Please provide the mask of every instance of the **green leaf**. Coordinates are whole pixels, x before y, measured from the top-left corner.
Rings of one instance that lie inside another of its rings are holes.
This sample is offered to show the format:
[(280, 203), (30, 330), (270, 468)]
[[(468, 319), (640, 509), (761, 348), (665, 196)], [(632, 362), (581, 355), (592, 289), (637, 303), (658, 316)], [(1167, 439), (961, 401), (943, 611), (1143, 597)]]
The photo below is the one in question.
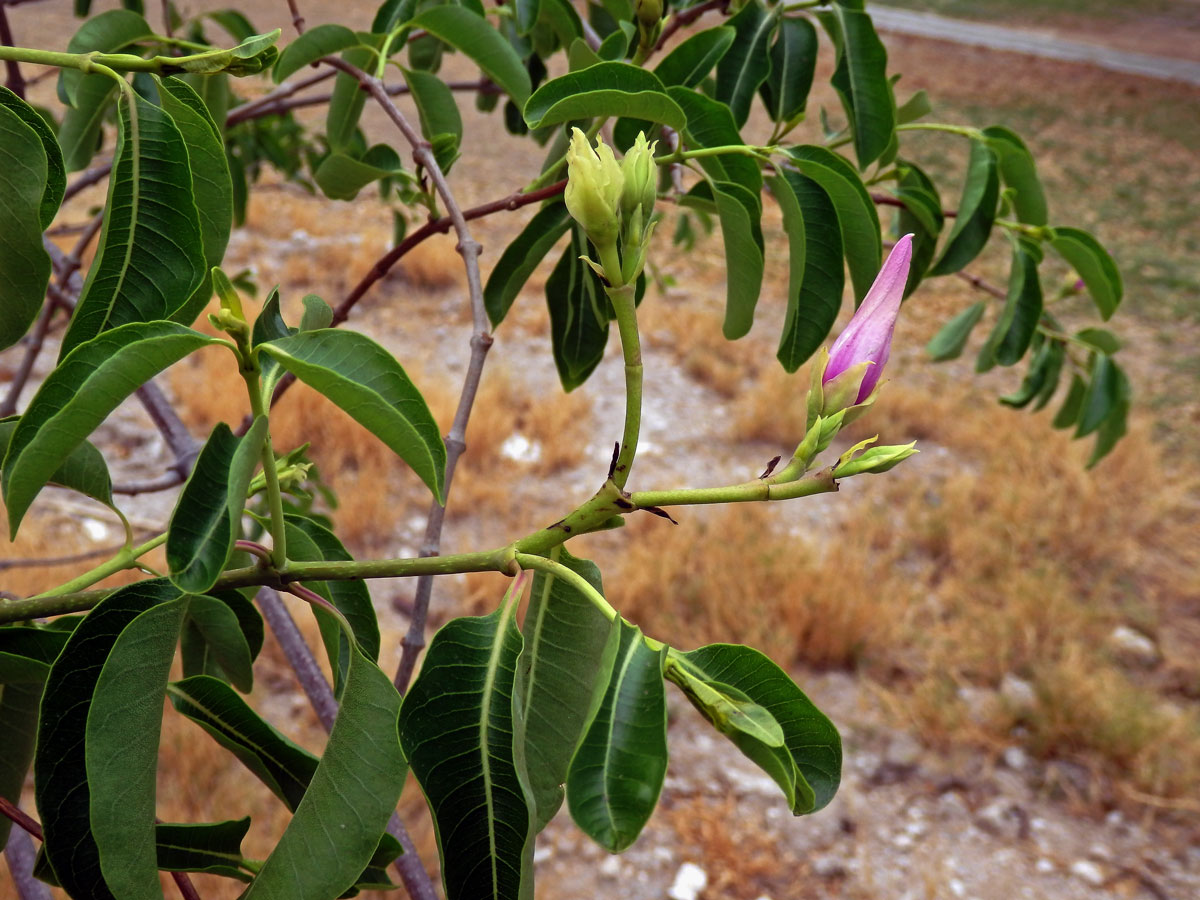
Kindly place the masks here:
[(917, 91), (903, 104), (898, 107), (896, 113), (896, 124), (907, 124), (917, 121), (933, 112), (933, 108), (926, 91), (922, 89)]
[(676, 85), (693, 88), (703, 81), (729, 50), (737, 33), (732, 27), (720, 26), (701, 31), (689, 37), (669, 52), (657, 65), (653, 72), (666, 87)]
[(169, 683), (166, 693), (177, 711), (200, 726), (240, 761), (293, 811), (297, 808), (318, 764), (317, 758), (291, 741), (263, 719), (226, 683), (210, 676), (200, 675)]
[[(4, 735), (4, 752), (0, 756), (0, 796), (15, 805), (19, 805), (29, 766), (33, 758), (39, 710), (43, 687), (39, 682), (9, 683), (0, 685), (0, 734)], [(13, 823), (6, 817), (0, 817), (0, 851), (5, 847)]]
[(730, 182), (716, 182), (713, 186), (716, 205), (721, 226), (727, 272), (726, 279), (726, 307), (723, 328), (724, 337), (731, 340), (744, 336), (750, 330), (761, 287), (764, 267), (763, 239), (761, 229), (761, 210), (759, 196), (741, 185)]
[(566, 786), (569, 810), (578, 827), (610, 852), (619, 852), (632, 844), (654, 810), (667, 769), (666, 704), (662, 675), (666, 649), (650, 650), (639, 629), (621, 621), (620, 645), (604, 699), (570, 766)]
[(789, 152), (800, 172), (819, 184), (828, 196), (835, 210), (857, 303), (862, 301), (882, 265), (882, 244), (880, 224), (874, 204), (859, 175), (848, 161), (836, 153), (814, 145), (803, 145), (791, 148)]
[(166, 547), (166, 555), (172, 582), (183, 591), (199, 594), (211, 589), (225, 567), (239, 534), (239, 525), (249, 485), (260, 457), (268, 426), (266, 416), (259, 416), (243, 437), (236, 437), (225, 423), (219, 423), (203, 446), (171, 516)]
[(163, 109), (173, 118), (187, 146), (192, 192), (196, 202), (204, 262), (204, 276), (194, 293), (171, 317), (183, 324), (191, 324), (207, 304), (212, 295), (210, 270), (222, 262), (231, 232), (233, 217), (233, 188), (221, 129), (213, 119), (205, 102), (188, 84), (176, 77), (159, 81), (159, 94)]
[(405, 70), (405, 78), (417, 108), (423, 136), (431, 142), (448, 135), (451, 139), (447, 149), (437, 156), (437, 163), (444, 173), (448, 172), (458, 155), (463, 132), (463, 124), (456, 100), (450, 88), (437, 75), (415, 70)]
[(155, 826), (157, 865), (160, 870), (176, 872), (201, 872), (235, 878), (242, 881), (250, 881), (251, 875), (242, 869), (241, 842), (250, 828), (250, 817), (239, 820), (200, 824), (160, 823)]
[(929, 275), (946, 275), (959, 271), (977, 256), (987, 242), (996, 213), (999, 196), (999, 179), (996, 155), (984, 141), (972, 140), (965, 184), (954, 223), (940, 257), (929, 271)]
[[(67, 52), (77, 54), (98, 51), (107, 53), (121, 50), (139, 41), (154, 38), (154, 32), (142, 15), (122, 9), (116, 9), (104, 12), (84, 22), (68, 42)], [(65, 106), (80, 107), (80, 85), (91, 77), (101, 77), (115, 87), (114, 80), (106, 76), (86, 76), (80, 69), (64, 68), (59, 71), (58, 97)]]
[(362, 188), (377, 180), (402, 173), (399, 157), (391, 153), (392, 158), (383, 159), (390, 155), (377, 153), (360, 159), (343, 152), (334, 151), (325, 157), (314, 172), (314, 180), (323, 193), (331, 199), (348, 201), (355, 199)]
[(42, 243), (44, 197), (48, 189), (48, 158), (39, 134), (9, 102), (0, 103), (0, 155), (5, 160), (0, 169), (0, 217), (5, 225), (0, 231), (0, 288), (3, 292), (3, 304), (0, 308), (0, 350), (15, 344), (26, 332), (42, 308), (51, 272), (51, 261)]
[(485, 18), (460, 6), (437, 6), (423, 11), (412, 20), (413, 28), (423, 29), (471, 58), (489, 78), (502, 88), (520, 109), (529, 99), (531, 88), (528, 72), (514, 49)]
[(1080, 375), (1074, 374), (1067, 396), (1052, 422), (1053, 427), (1060, 430), (1070, 428), (1078, 422), (1083, 403), (1084, 397), (1087, 391), (1087, 384)]
[[(525, 645), (517, 664), (514, 710), (517, 718), (517, 763), (532, 794), (535, 833), (540, 832), (561, 806), (569, 764), (584, 733), (594, 717), (608, 684), (619, 641), (619, 630), (614, 619), (611, 623), (581, 591), (560, 579), (539, 571), (535, 577), (523, 627)], [(602, 595), (603, 591), (599, 569), (591, 561), (573, 557), (562, 548), (556, 560), (585, 578)]]
[[(361, 90), (358, 79), (340, 71), (336, 76), (327, 112), (325, 133), (331, 152), (344, 151), (354, 143), (358, 125), (368, 94)], [(342, 54), (342, 60), (360, 69), (369, 66), (375, 57), (374, 50), (365, 47), (350, 50)]]
[(860, 8), (852, 8), (849, 4), (835, 3), (830, 11), (817, 14), (837, 48), (836, 66), (831, 82), (841, 99), (850, 123), (859, 168), (864, 169), (885, 153), (895, 136), (895, 105), (887, 75), (887, 52), (876, 33), (870, 16)]
[(914, 235), (910, 271), (905, 290), (906, 297), (914, 291), (925, 275), (936, 251), (938, 239), (944, 225), (945, 218), (937, 188), (928, 175), (916, 165), (900, 159), (897, 164), (900, 174), (896, 189), (896, 196), (903, 205), (897, 215), (897, 233)]
[(235, 610), (224, 600), (208, 595), (192, 596), (184, 629), (184, 636), (193, 628), (205, 656), (203, 660), (185, 660), (184, 674), (214, 674), (218, 671), (242, 692), (249, 693), (253, 688), (253, 654)]
[(184, 73), (202, 75), (212, 75), (226, 73), (235, 77), (244, 77), (257, 74), (271, 67), (279, 58), (279, 51), (274, 45), (281, 35), (281, 28), (268, 33), (248, 36), (233, 48), (216, 48), (184, 56), (156, 56), (151, 59), (158, 64), (163, 72), (169, 74)]
[[(7, 88), (0, 86), (0, 107), (15, 114), (36, 133), (45, 152), (46, 162), (45, 184), (41, 199), (39, 218), (42, 229), (48, 228), (57, 214), (66, 186), (66, 175), (59, 143), (46, 121), (35, 109)], [(9, 150), (10, 160), (14, 154)]]
[(782, 730), (786, 752), (797, 774), (793, 796), (787, 785), (787, 768), (777, 748), (755, 736), (753, 729), (733, 718), (713, 724), (731, 739), (746, 756), (761, 766), (782, 787), (794, 814), (801, 815), (821, 809), (831, 801), (839, 786), (842, 757), (840, 737), (830, 720), (820, 712), (780, 667), (759, 651), (739, 645), (713, 644), (676, 656), (681, 659), (706, 681), (737, 698), (739, 694), (768, 713)]
[(1106, 456), (1126, 433), (1127, 417), (1131, 401), (1132, 388), (1126, 375), (1117, 365), (1113, 364), (1116, 384), (1113, 393), (1113, 400), (1108, 413), (1101, 421), (1096, 433), (1096, 439), (1092, 453), (1087, 464), (1087, 468), (1092, 468)]
[(399, 717), (400, 741), (432, 812), (441, 861), (447, 900), (495, 900), (532, 896), (532, 812), (514, 760), (513, 694), (515, 671), (523, 640), (513, 620), (515, 602), (509, 602), (486, 617), (456, 618), (441, 628), (431, 643), (417, 679), (405, 697)]
[(40, 626), (10, 626), (0, 629), (0, 685), (16, 683), (40, 682), (46, 678), (51, 666), (67, 640), (69, 633)]
[(1096, 431), (1121, 400), (1121, 392), (1124, 375), (1118, 367), (1107, 354), (1095, 354), (1086, 391), (1082, 398), (1075, 436), (1077, 438), (1083, 437)]
[(1058, 226), (1051, 229), (1050, 246), (1072, 266), (1083, 280), (1102, 318), (1107, 321), (1117, 309), (1123, 297), (1122, 276), (1114, 260), (1100, 243), (1088, 232), (1072, 227)]
[(195, 350), (221, 341), (172, 322), (132, 323), (104, 333), (77, 348), (45, 379), (15, 428), (3, 466), (3, 497), (8, 511), (10, 534), (14, 535), (30, 503), (90, 433), (130, 394), (153, 376)]
[[(686, 114), (687, 125), (683, 132), (687, 146), (692, 149), (711, 147), (742, 145), (743, 141), (729, 109), (726, 105), (685, 87), (675, 86), (668, 88), (668, 95), (676, 101)], [(758, 162), (745, 155), (735, 154), (701, 157), (696, 160), (710, 177), (717, 181), (735, 182), (755, 194), (761, 193), (762, 173)]]
[(978, 301), (957, 314), (939, 330), (926, 346), (926, 351), (932, 361), (940, 362), (958, 358), (961, 354), (972, 331), (981, 319), (987, 307), (986, 301)]
[[(179, 599), (179, 591), (162, 578), (120, 588), (101, 601), (75, 629), (46, 679), (35, 756), (35, 795), (45, 837), (44, 850), (56, 878), (70, 896), (116, 900), (101, 873), (100, 851), (91, 823), (92, 793), (96, 783), (86, 764), (87, 747), (85, 736), (102, 669), (124, 629), (146, 611)], [(137, 826), (154, 826), (152, 813)], [(108, 798), (110, 785), (105, 783), (100, 794)], [(161, 709), (161, 701), (153, 704), (156, 716)], [(127, 739), (141, 740), (141, 736), (126, 734)]]
[(516, 238), (507, 246), (490, 274), (484, 290), (484, 302), (493, 328), (499, 325), (504, 319), (520, 291), (536, 267), (570, 227), (571, 218), (563, 202), (558, 200), (540, 209)]
[[(48, 483), (79, 492), (111, 508), (113, 504), (110, 475), (104, 457), (96, 447), (85, 440), (75, 448), (48, 479)], [(19, 417), (15, 416), (0, 420), (0, 460), (4, 459), (12, 436), (19, 424)]]
[(997, 157), (1000, 176), (1004, 184), (1013, 189), (1013, 207), (1018, 221), (1037, 226), (1046, 225), (1048, 220), (1047, 203), (1036, 170), (1032, 155), (1020, 137), (1014, 131), (1002, 126), (990, 126), (982, 132)]
[(757, 0), (750, 0), (727, 22), (735, 31), (735, 38), (717, 65), (715, 98), (728, 106), (739, 129), (746, 123), (754, 97), (760, 85), (767, 79), (771, 65), (769, 42), (778, 22), (777, 8), (769, 10)]
[(535, 129), (573, 120), (612, 116), (633, 117), (667, 125), (681, 131), (687, 119), (677, 103), (667, 95), (662, 82), (653, 73), (625, 62), (602, 62), (583, 70), (572, 72), (546, 82), (533, 93), (524, 107), (524, 119), (529, 128)]
[(816, 30), (809, 20), (801, 18), (782, 18), (775, 39), (770, 49), (770, 73), (760, 88), (764, 102), (772, 120), (776, 122), (790, 122), (805, 111), (806, 103), (813, 82), (818, 49)]
[[(999, 397), (999, 402), (1014, 408), (1022, 408), (1046, 391), (1049, 379), (1057, 379), (1063, 363), (1065, 355), (1063, 342), (1055, 340), (1036, 341), (1027, 372), (1016, 392)], [(1054, 385), (1049, 385), (1051, 392)]]
[(164, 595), (158, 603), (138, 615), (122, 629), (102, 667), (88, 713), (84, 738), (86, 770), (90, 793), (90, 825), (99, 851), (101, 871), (108, 888), (118, 897), (129, 900), (163, 898), (158, 878), (154, 828), (158, 750), (164, 696), (170, 667), (189, 597)]
[(583, 384), (602, 360), (609, 333), (608, 321), (599, 316), (602, 288), (591, 269), (579, 257), (587, 253), (587, 243), (577, 226), (571, 230), (572, 238), (545, 284), (545, 293), (549, 313), (553, 356), (564, 390), (569, 392)]
[(414, 469), (440, 502), (443, 495), (446, 453), (438, 428), (421, 395), (397, 361), (383, 348), (362, 334), (331, 329), (322, 329), (268, 342), (259, 347), (302, 381), (326, 396), (374, 434)]
[(776, 356), (786, 371), (793, 372), (817, 350), (830, 332), (840, 309), (845, 278), (842, 241), (835, 209), (827, 194), (818, 183), (798, 172), (784, 169), (781, 175), (771, 179), (772, 190), (781, 207), (784, 227), (789, 243), (789, 278), (787, 315)]
[(187, 149), (182, 136), (169, 114), (135, 94), (131, 111), (129, 99), (122, 98), (119, 136), (109, 187), (108, 201), (96, 259), (91, 265), (72, 319), (62, 342), (60, 361), (73, 349), (104, 331), (121, 325), (168, 318), (187, 302), (205, 274), (204, 255)]
[(1014, 241), (1009, 285), (1005, 305), (988, 343), (995, 362), (1006, 366), (1014, 364), (1024, 356), (1036, 331), (1043, 309), (1043, 296), (1037, 268), (1042, 258), (1042, 251), (1036, 243), (1021, 238)]
[(404, 785), (407, 769), (397, 736), (397, 716), (401, 700), (389, 677), (361, 653), (353, 653), (338, 715), (318, 767), (283, 836), (243, 896), (246, 900), (285, 897), (297, 900), (330, 900), (352, 887), (372, 859)]
[(330, 56), (359, 46), (361, 42), (357, 35), (350, 29), (340, 24), (321, 24), (310, 28), (285, 47), (280, 54), (273, 68), (272, 75), (274, 83), (278, 84), (294, 73), (326, 56)]

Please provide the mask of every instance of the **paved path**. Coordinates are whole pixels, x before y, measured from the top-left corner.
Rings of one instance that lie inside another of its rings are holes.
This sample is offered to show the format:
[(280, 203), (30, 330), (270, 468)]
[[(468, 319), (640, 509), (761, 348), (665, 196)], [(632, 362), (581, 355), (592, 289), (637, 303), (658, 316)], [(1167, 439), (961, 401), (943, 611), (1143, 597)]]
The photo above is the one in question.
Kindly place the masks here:
[(947, 40), (952, 42), (1026, 54), (1047, 58), (1089, 64), (1111, 70), (1167, 80), (1176, 80), (1200, 86), (1200, 61), (1162, 57), (1139, 53), (1121, 51), (1086, 42), (1060, 38), (1051, 34), (989, 24), (952, 19), (934, 14), (897, 9), (871, 4), (868, 11), (879, 30)]

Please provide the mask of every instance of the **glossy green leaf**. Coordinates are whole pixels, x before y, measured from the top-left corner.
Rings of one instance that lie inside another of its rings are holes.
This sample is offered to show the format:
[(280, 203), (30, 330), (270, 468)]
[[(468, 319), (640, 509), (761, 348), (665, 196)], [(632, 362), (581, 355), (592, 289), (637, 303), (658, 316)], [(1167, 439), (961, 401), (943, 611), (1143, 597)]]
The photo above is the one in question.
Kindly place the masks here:
[(157, 56), (150, 58), (161, 67), (161, 71), (167, 74), (185, 73), (199, 75), (210, 75), (226, 73), (235, 77), (244, 77), (260, 73), (272, 67), (279, 57), (279, 50), (274, 46), (282, 33), (280, 28), (268, 33), (248, 36), (233, 48), (216, 48), (182, 56)]
[(771, 64), (769, 43), (778, 23), (778, 8), (767, 9), (759, 0), (749, 0), (727, 23), (735, 32), (734, 40), (717, 65), (715, 98), (730, 107), (736, 126), (740, 129), (748, 118), (752, 102), (760, 85), (767, 79)]
[[(253, 688), (253, 654), (249, 642), (236, 612), (226, 601), (215, 596), (199, 595), (193, 597), (189, 606), (181, 640), (191, 633), (191, 654), (186, 643), (183, 652), (183, 669), (185, 676), (196, 674), (209, 674), (218, 677), (223, 676), (242, 692), (249, 693)], [(240, 596), (233, 592), (227, 592), (235, 596)]]
[(856, 156), (861, 170), (885, 154), (895, 135), (895, 105), (887, 75), (887, 53), (875, 30), (870, 16), (857, 4), (839, 2), (832, 5), (831, 11), (817, 14), (837, 49), (837, 60), (831, 82), (839, 95), (850, 122)]
[(272, 75), (274, 82), (278, 84), (294, 73), (326, 56), (330, 56), (358, 46), (361, 42), (355, 32), (345, 26), (337, 24), (320, 24), (310, 28), (285, 47), (281, 52), (273, 68)]
[(784, 169), (781, 175), (771, 179), (773, 193), (780, 205), (789, 247), (789, 277), (787, 314), (776, 357), (787, 372), (795, 372), (823, 343), (835, 322), (841, 306), (845, 277), (841, 231), (832, 201), (818, 183), (798, 172)]
[(446, 451), (437, 424), (420, 394), (397, 361), (383, 348), (362, 334), (331, 329), (321, 329), (280, 339), (261, 345), (260, 350), (267, 353), (302, 381), (326, 396), (379, 438), (414, 470), (440, 502), (445, 478)]
[(44, 680), (70, 633), (41, 626), (9, 626), (0, 629), (0, 684), (40, 682)]
[(30, 503), (91, 432), (136, 388), (165, 368), (199, 348), (220, 341), (170, 322), (132, 323), (104, 333), (74, 350), (43, 382), (14, 430), (3, 466), (3, 494), (8, 513), (10, 534), (14, 535)]
[[(673, 86), (667, 92), (686, 114), (688, 124), (684, 130), (685, 143), (689, 149), (741, 145), (743, 142), (729, 109), (726, 105), (685, 87)], [(743, 154), (732, 153), (718, 156), (701, 157), (696, 160), (710, 177), (717, 181), (734, 182), (757, 195), (762, 189), (762, 172), (758, 162)]]
[(252, 875), (242, 868), (241, 842), (250, 828), (250, 817), (239, 820), (200, 824), (160, 823), (155, 826), (157, 865), (160, 870), (176, 872), (200, 872), (235, 878), (242, 881), (249, 881)]
[(940, 257), (929, 270), (930, 275), (945, 275), (957, 272), (976, 258), (988, 240), (996, 213), (999, 196), (999, 179), (996, 155), (984, 141), (972, 140), (966, 179), (954, 223)]
[(770, 51), (770, 73), (760, 88), (766, 108), (774, 122), (790, 122), (804, 112), (814, 77), (818, 48), (816, 30), (809, 20), (801, 18), (782, 18)]
[(186, 145), (173, 120), (162, 109), (135, 95), (132, 104), (127, 98), (120, 101), (121, 125), (110, 182), (107, 207), (98, 249), (63, 341), (60, 360), (76, 347), (104, 331), (124, 324), (166, 319), (187, 302), (205, 274), (204, 254)]
[(100, 869), (109, 888), (121, 900), (161, 900), (162, 893), (158, 878), (154, 828), (158, 748), (167, 679), (189, 597), (164, 598), (137, 616), (122, 629), (103, 665), (92, 697), (84, 735), (86, 771), (90, 790), (90, 824), (100, 855)]
[(584, 383), (602, 359), (609, 332), (608, 321), (600, 318), (601, 300), (603, 288), (590, 268), (579, 257), (588, 253), (588, 245), (579, 228), (572, 228), (572, 238), (545, 284), (545, 293), (550, 319), (552, 350), (557, 370), (564, 390), (569, 392)]
[(986, 301), (978, 301), (957, 314), (939, 330), (926, 346), (926, 351), (931, 360), (939, 362), (954, 359), (960, 356), (972, 331), (981, 319), (987, 307)]
[[(532, 795), (535, 833), (542, 830), (561, 806), (569, 764), (607, 689), (619, 641), (619, 629), (614, 621), (610, 622), (581, 591), (559, 578), (537, 572), (523, 626), (525, 644), (517, 665), (514, 709), (517, 721), (517, 761)], [(595, 564), (560, 549), (557, 561), (584, 577), (602, 595), (601, 573)]]
[(202, 448), (171, 516), (166, 545), (166, 555), (172, 582), (186, 592), (200, 594), (211, 588), (225, 567), (239, 534), (239, 524), (249, 487), (267, 435), (267, 417), (259, 416), (243, 437), (236, 437), (225, 423), (218, 423)]
[(990, 126), (982, 132), (997, 157), (1000, 176), (1004, 184), (1013, 190), (1012, 201), (1017, 219), (1023, 223), (1040, 226), (1048, 222), (1047, 204), (1032, 155), (1019, 135), (1004, 126)]
[(789, 152), (800, 172), (819, 184), (828, 196), (835, 209), (843, 247), (857, 303), (864, 298), (882, 264), (882, 244), (880, 224), (874, 204), (859, 175), (846, 159), (824, 148), (813, 145), (803, 145), (791, 148)]
[[(0, 683), (0, 734), (4, 735), (4, 751), (0, 756), (0, 797), (19, 805), (29, 766), (33, 759), (39, 710), (43, 687), (39, 681), (18, 683)], [(0, 851), (5, 847), (13, 823), (6, 817), (0, 817)]]
[(297, 808), (318, 764), (317, 758), (287, 738), (261, 717), (226, 683), (210, 676), (200, 675), (169, 683), (166, 693), (177, 711), (199, 725), (241, 762), (293, 811)]
[(903, 205), (897, 215), (897, 234), (914, 234), (909, 275), (905, 290), (906, 297), (914, 291), (924, 277), (936, 252), (938, 239), (944, 226), (945, 218), (937, 188), (927, 174), (916, 165), (900, 159), (897, 164), (900, 174), (896, 188), (896, 197)]
[(375, 34), (386, 34), (410, 18), (414, 11), (416, 5), (415, 0), (384, 0), (377, 10), (371, 25), (371, 32)]
[(439, 166), (445, 174), (459, 155), (459, 147), (463, 133), (463, 124), (457, 103), (451, 90), (438, 76), (415, 70), (405, 70), (405, 79), (417, 108), (423, 136), (432, 143), (441, 138), (446, 141), (446, 149), (435, 155)]
[(566, 786), (568, 806), (574, 821), (587, 835), (611, 852), (619, 852), (632, 844), (651, 815), (661, 790), (667, 766), (666, 705), (663, 677), (666, 648), (651, 650), (639, 629), (621, 621), (620, 644), (605, 697), (570, 766)]
[(361, 653), (353, 653), (338, 713), (330, 737), (311, 782), (282, 837), (243, 896), (247, 900), (284, 897), (300, 900), (330, 900), (353, 886), (372, 859), (397, 802), (408, 771), (396, 734), (400, 698), (389, 677)]
[(1041, 318), (1044, 302), (1037, 268), (1042, 259), (1042, 251), (1036, 243), (1023, 239), (1014, 240), (1010, 278), (1005, 305), (990, 339), (994, 360), (1001, 365), (1013, 365), (1025, 355)]
[[(75, 629), (46, 679), (35, 756), (35, 795), (45, 838), (44, 851), (58, 881), (72, 897), (116, 900), (101, 873), (100, 851), (93, 830), (91, 815), (94, 774), (87, 769), (85, 734), (102, 669), (122, 632), (144, 612), (179, 599), (179, 592), (163, 578), (122, 587), (101, 601)], [(146, 820), (135, 824), (153, 827), (153, 811)], [(161, 709), (161, 699), (154, 704), (156, 715)], [(101, 792), (107, 796), (109, 784)]]
[(1093, 361), (1086, 391), (1082, 398), (1075, 436), (1077, 438), (1086, 436), (1097, 430), (1119, 402), (1124, 374), (1107, 354), (1097, 354)]
[(721, 226), (726, 264), (726, 306), (723, 327), (725, 338), (732, 340), (744, 336), (750, 329), (761, 288), (764, 266), (764, 246), (761, 229), (761, 210), (759, 196), (741, 185), (730, 182), (718, 182), (713, 185), (715, 201)]
[(1051, 229), (1050, 246), (1071, 265), (1083, 280), (1102, 318), (1107, 321), (1117, 309), (1123, 297), (1123, 285), (1121, 273), (1111, 256), (1099, 242), (1089, 233), (1077, 228), (1059, 226)]
[(0, 288), (3, 292), (3, 303), (0, 307), (0, 350), (13, 345), (22, 338), (42, 308), (51, 272), (51, 261), (42, 243), (42, 208), (48, 185), (49, 160), (38, 132), (8, 102), (0, 105), (0, 153), (5, 163), (0, 169), (0, 215), (5, 225), (0, 231)]
[[(357, 78), (342, 72), (336, 74), (326, 117), (325, 133), (331, 152), (344, 151), (354, 143), (358, 125), (368, 94), (361, 89)], [(370, 65), (375, 55), (371, 48), (364, 47), (350, 50), (342, 54), (342, 59), (349, 64), (361, 69)]]
[(442, 863), (443, 879), (448, 900), (503, 900), (532, 896), (532, 812), (514, 760), (513, 690), (516, 667), (523, 641), (513, 619), (515, 603), (509, 602), (487, 617), (453, 619), (439, 630), (429, 647), (418, 678), (405, 697), (399, 720), (400, 741), (432, 812)]
[[(113, 9), (92, 17), (82, 24), (67, 43), (67, 52), (78, 54), (92, 51), (111, 52), (125, 49), (136, 42), (152, 38), (155, 33), (142, 15), (124, 9)], [(65, 106), (80, 106), (80, 84), (92, 77), (104, 78), (113, 86), (113, 80), (105, 76), (86, 76), (80, 69), (64, 68), (59, 71), (58, 96)]]
[[(44, 184), (39, 211), (39, 220), (43, 229), (48, 228), (57, 214), (66, 186), (66, 175), (59, 143), (46, 121), (36, 110), (6, 87), (0, 87), (0, 107), (14, 114), (35, 132), (45, 153), (46, 165)], [(10, 160), (16, 155), (10, 149), (8, 153)]]
[(473, 60), (488, 77), (502, 88), (520, 109), (529, 99), (531, 88), (528, 72), (514, 49), (485, 18), (461, 6), (437, 6), (424, 10), (412, 20), (413, 28), (422, 29), (460, 51)]
[(507, 246), (490, 274), (484, 290), (484, 302), (493, 328), (499, 325), (504, 319), (520, 291), (536, 267), (570, 227), (571, 218), (564, 203), (556, 201), (539, 210), (517, 237)]
[(922, 89), (917, 91), (903, 104), (898, 107), (896, 113), (896, 121), (898, 125), (917, 121), (933, 112), (933, 107), (926, 91)]
[(729, 644), (714, 644), (678, 655), (710, 684), (733, 689), (735, 698), (740, 695), (767, 712), (781, 728), (785, 747), (797, 774), (793, 796), (780, 776), (787, 770), (775, 748), (754, 734), (754, 730), (733, 719), (738, 711), (730, 710), (730, 720), (714, 723), (744, 754), (762, 767), (785, 791), (794, 814), (806, 814), (821, 809), (831, 801), (839, 786), (842, 757), (841, 743), (837, 730), (826, 716), (818, 710), (786, 673), (765, 655), (753, 648)]
[(323, 193), (331, 199), (348, 201), (355, 199), (362, 188), (380, 179), (403, 174), (398, 154), (384, 145), (376, 145), (360, 158), (341, 151), (332, 152), (321, 161), (314, 173), (314, 180)]
[(684, 114), (676, 102), (667, 95), (663, 84), (653, 73), (625, 62), (603, 62), (583, 70), (572, 72), (544, 83), (532, 94), (524, 108), (524, 119), (529, 128), (534, 129), (578, 119), (612, 116), (633, 117), (663, 124), (681, 130), (686, 122)]
[(61, 147), (66, 171), (71, 172), (82, 170), (87, 167), (97, 152), (102, 135), (103, 123), (117, 88), (116, 82), (110, 76), (94, 74), (86, 76), (76, 89), (76, 103), (65, 110), (58, 134), (58, 140)]
[(654, 73), (665, 86), (677, 85), (690, 88), (696, 87), (705, 78), (727, 53), (737, 33), (732, 27), (721, 26), (703, 30), (689, 37), (669, 52), (655, 67)]
[[(110, 475), (104, 457), (96, 447), (85, 440), (75, 448), (48, 479), (48, 483), (79, 492), (107, 506), (113, 506)], [(14, 416), (0, 421), (0, 460), (4, 459), (10, 440), (18, 425), (19, 417)]]

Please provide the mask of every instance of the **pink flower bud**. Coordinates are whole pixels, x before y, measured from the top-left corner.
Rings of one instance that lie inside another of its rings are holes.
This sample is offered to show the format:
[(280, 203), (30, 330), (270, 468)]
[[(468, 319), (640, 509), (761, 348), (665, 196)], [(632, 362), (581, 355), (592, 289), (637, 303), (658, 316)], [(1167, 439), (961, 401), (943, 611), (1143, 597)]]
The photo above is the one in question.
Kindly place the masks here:
[(912, 234), (903, 237), (896, 243), (867, 294), (845, 329), (833, 344), (822, 380), (824, 386), (849, 369), (866, 363), (855, 401), (860, 404), (871, 394), (878, 382), (888, 359), (894, 328), (908, 277), (912, 251)]

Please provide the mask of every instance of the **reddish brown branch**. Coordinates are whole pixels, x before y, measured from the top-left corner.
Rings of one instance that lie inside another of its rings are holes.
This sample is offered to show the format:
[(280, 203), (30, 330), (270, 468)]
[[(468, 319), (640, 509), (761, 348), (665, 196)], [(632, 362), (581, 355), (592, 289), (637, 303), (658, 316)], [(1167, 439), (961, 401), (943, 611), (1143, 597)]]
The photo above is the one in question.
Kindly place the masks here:
[(0, 795), (0, 813), (39, 841), (43, 840), (43, 833), (40, 824), (8, 799)]

